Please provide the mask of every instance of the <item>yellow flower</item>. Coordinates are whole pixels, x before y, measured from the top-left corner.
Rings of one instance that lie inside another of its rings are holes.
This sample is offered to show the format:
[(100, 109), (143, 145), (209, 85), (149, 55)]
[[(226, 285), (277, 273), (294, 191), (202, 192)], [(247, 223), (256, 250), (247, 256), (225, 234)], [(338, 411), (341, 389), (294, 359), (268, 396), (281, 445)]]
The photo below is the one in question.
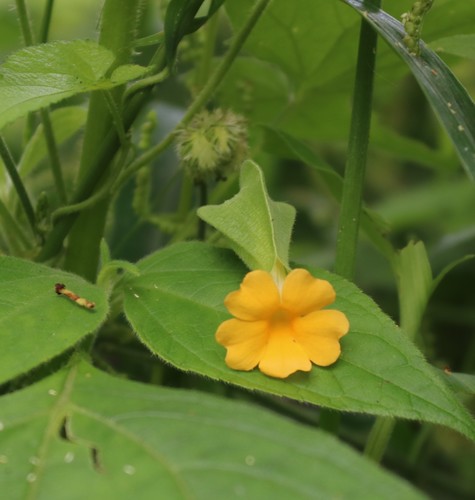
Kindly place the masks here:
[(345, 315), (338, 310), (321, 310), (335, 301), (336, 294), (332, 286), (328, 281), (314, 278), (309, 272), (303, 269), (294, 269), (286, 277), (281, 286), (276, 283), (270, 273), (261, 270), (251, 271), (245, 277), (239, 289), (227, 295), (225, 305), (234, 318), (223, 322), (216, 331), (216, 341), (227, 349), (225, 362), (231, 369), (248, 371), (258, 366), (261, 371), (270, 377), (285, 378), (298, 370), (311, 371), (312, 363), (322, 366), (328, 366), (337, 360), (341, 351), (339, 339), (349, 331), (349, 323)]

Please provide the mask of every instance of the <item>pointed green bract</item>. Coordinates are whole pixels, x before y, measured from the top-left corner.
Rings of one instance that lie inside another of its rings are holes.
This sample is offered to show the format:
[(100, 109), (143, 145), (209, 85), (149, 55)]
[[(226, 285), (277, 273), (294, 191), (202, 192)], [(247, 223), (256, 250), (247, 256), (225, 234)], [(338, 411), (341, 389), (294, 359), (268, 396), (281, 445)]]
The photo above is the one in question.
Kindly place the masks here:
[(249, 160), (241, 166), (240, 181), (240, 192), (231, 199), (218, 206), (205, 206), (198, 209), (198, 214), (201, 218), (221, 232), (229, 240), (229, 245), (251, 270), (260, 269), (271, 272), (275, 265), (289, 269), (288, 258), (292, 229), (295, 217), (295, 208), (285, 203), (273, 201), (268, 195), (263, 174), (257, 164)]
[(340, 410), (421, 420), (449, 426), (475, 440), (475, 423), (467, 411), (425, 360), (408, 338), (376, 304), (353, 284), (336, 275), (320, 269), (311, 269), (313, 276), (331, 281), (338, 297), (332, 307), (344, 312), (350, 323), (350, 332), (341, 339), (342, 353), (340, 359), (332, 366), (324, 368), (314, 366), (310, 373), (299, 372), (284, 380), (272, 379), (255, 370), (249, 372), (233, 371), (224, 363), (225, 349), (216, 342), (214, 335), (220, 323), (230, 318), (222, 302), (229, 292), (238, 289), (246, 270), (229, 251), (215, 249), (205, 244), (187, 243), (173, 246), (149, 256), (137, 264), (142, 276), (129, 279), (125, 287), (124, 307), (126, 315), (139, 337), (151, 351), (178, 368), (241, 386)]
[(106, 75), (115, 58), (114, 54), (104, 47), (92, 41), (77, 40), (64, 42), (58, 41), (22, 49), (9, 56), (0, 68), (0, 129), (6, 124), (26, 114), (80, 93), (96, 90), (106, 90), (141, 76), (146, 72), (146, 68), (135, 65), (127, 65), (117, 68), (109, 79)]
[[(60, 354), (97, 329), (105, 319), (109, 308), (105, 292), (98, 287), (87, 282), (78, 276), (18, 258), (0, 256), (0, 383), (22, 374)], [(93, 310), (85, 309), (66, 297), (57, 295), (54, 288), (56, 283), (65, 284), (68, 289), (96, 304)]]
[(10, 500), (29, 498), (79, 498), (127, 500), (138, 496), (142, 500), (162, 499), (173, 500), (190, 499), (203, 500), (242, 497), (252, 499), (271, 498), (276, 500), (322, 498), (347, 498), (367, 500), (369, 491), (374, 498), (388, 498), (387, 491), (391, 491), (391, 498), (420, 499), (425, 497), (411, 486), (358, 455), (354, 450), (321, 431), (297, 424), (256, 407), (202, 393), (139, 384), (104, 374), (83, 361), (77, 366), (57, 373), (24, 390), (1, 398), (0, 405), (2, 443), (0, 469), (2, 495)]
[(424, 244), (420, 242), (415, 243), (411, 242), (405, 248), (400, 251), (395, 260), (398, 280), (398, 292), (400, 305), (401, 317), (400, 323), (402, 327), (412, 340), (415, 338), (418, 332), (419, 326), (430, 296), (432, 287), (432, 272)]

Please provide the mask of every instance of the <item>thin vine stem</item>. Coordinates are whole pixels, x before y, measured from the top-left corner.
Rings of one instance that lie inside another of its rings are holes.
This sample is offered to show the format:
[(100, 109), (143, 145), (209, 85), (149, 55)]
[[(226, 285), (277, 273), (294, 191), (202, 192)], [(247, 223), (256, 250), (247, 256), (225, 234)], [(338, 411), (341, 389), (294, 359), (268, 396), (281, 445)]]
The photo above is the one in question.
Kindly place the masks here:
[[(53, 175), (57, 192), (61, 203), (66, 203), (67, 199), (58, 150), (55, 138), (48, 108), (44, 108), (40, 112), (41, 121), (43, 125), (43, 129), (49, 157), (50, 165)], [(24, 0), (16, 0), (16, 4), (20, 26), (25, 45), (26, 46), (34, 45), (34, 38), (30, 22), (26, 5)], [(52, 1), (50, 0), (51, 5), (47, 5), (45, 9), (52, 9)], [(49, 19), (47, 22), (49, 27)]]
[(16, 8), (20, 25), (21, 32), (26, 46), (31, 46), (34, 42), (30, 21), (26, 4), (24, 0), (16, 0)]
[(46, 4), (44, 8), (43, 16), (40, 31), (40, 35), (39, 39), (42, 44), (48, 41), (49, 35), (49, 30), (51, 22), (53, 8), (54, 6), (54, 0), (47, 0)]
[(40, 109), (40, 115), (42, 123), (45, 140), (49, 156), (51, 170), (55, 181), (55, 185), (60, 202), (64, 205), (67, 201), (67, 195), (60, 161), (52, 124), (48, 109)]
[(1, 157), (12, 182), (17, 193), (30, 225), (34, 233), (37, 234), (34, 210), (23, 182), (18, 172), (13, 158), (3, 137), (0, 134), (0, 157)]

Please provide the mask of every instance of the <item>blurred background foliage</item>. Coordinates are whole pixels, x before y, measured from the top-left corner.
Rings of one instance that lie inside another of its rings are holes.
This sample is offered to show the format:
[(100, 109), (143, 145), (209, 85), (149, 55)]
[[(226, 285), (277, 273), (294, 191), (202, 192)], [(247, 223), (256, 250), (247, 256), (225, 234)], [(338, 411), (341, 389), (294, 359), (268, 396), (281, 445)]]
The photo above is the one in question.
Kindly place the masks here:
[[(351, 101), (360, 17), (339, 0), (300, 0), (274, 10), (272, 6), (257, 27), (223, 83), (212, 104), (231, 108), (249, 118), (251, 156), (264, 167), (271, 197), (294, 204), (298, 211), (290, 257), (296, 262), (331, 268), (333, 263), (339, 203), (332, 198), (318, 171), (303, 164), (269, 134), (269, 129), (281, 131), (309, 145), (321, 163), (343, 173), (351, 107)], [(375, 84), (375, 102), (368, 162), (365, 202), (386, 224), (388, 237), (396, 248), (402, 248), (411, 240), (424, 240), (434, 275), (454, 260), (475, 251), (475, 186), (465, 175), (450, 142), (406, 66), (382, 39), (379, 46)], [(177, 206), (183, 175), (173, 150), (168, 150), (154, 163), (152, 171), (141, 171), (141, 183), (149, 192), (152, 216), (142, 218), (131, 205), (137, 180), (131, 181), (117, 198), (114, 213), (109, 222), (108, 237), (113, 257), (134, 261), (169, 242), (193, 235)], [(156, 143), (178, 122), (190, 100), (203, 85), (210, 70), (225, 51), (234, 27), (240, 24), (253, 0), (226, 0), (226, 15), (182, 42), (175, 74), (155, 91), (153, 100), (136, 125), (133, 133), (147, 144)], [(474, 493), (474, 449), (450, 430), (399, 421), (385, 462), (435, 498), (471, 498)], [(431, 299), (423, 321), (421, 334), (423, 351), (433, 366), (473, 374), (475, 365), (475, 260), (468, 260), (448, 274)], [(358, 258), (356, 283), (398, 322), (397, 290), (390, 266), (362, 234)], [(423, 25), (423, 39), (437, 50), (437, 39), (475, 32), (475, 1), (436, 0)], [(56, 0), (49, 39), (97, 38), (101, 3), (94, 0)], [(72, 99), (69, 104), (78, 106), (71, 121), (71, 132), (60, 147), (69, 184), (74, 181), (86, 101), (84, 96)], [(0, 60), (21, 46), (21, 38), (11, 0), (0, 0)], [(475, 93), (475, 61), (440, 51), (440, 55), (473, 97)], [(341, 435), (349, 442), (361, 448), (372, 421), (371, 417), (344, 415)], [(157, 366), (136, 343), (133, 350), (128, 349), (127, 361), (138, 379), (150, 379)], [(35, 199), (44, 191), (53, 193), (45, 171), (45, 161), (39, 153), (32, 162), (29, 187)], [(140, 36), (150, 35), (162, 29), (162, 16), (166, 2), (148, 1)], [(261, 403), (306, 422), (316, 419), (313, 408), (292, 408), (266, 397)], [(6, 128), (5, 135), (15, 157), (20, 159), (24, 145), (23, 122), (18, 121)], [(225, 183), (216, 186), (209, 199), (217, 203), (237, 191), (236, 178), (231, 176)], [(397, 19), (411, 7), (412, 0), (385, 0), (382, 7)], [(203, 56), (208, 30), (216, 30), (216, 57), (208, 62)], [(205, 382), (175, 373), (169, 376), (170, 383), (199, 387)], [(28, 2), (37, 30), (45, 1)], [(137, 62), (145, 62), (154, 47), (137, 47)], [(109, 358), (119, 355), (107, 351), (111, 346), (104, 341), (103, 348)], [(307, 15), (296, 15), (296, 3)], [(236, 389), (235, 397), (250, 397)]]

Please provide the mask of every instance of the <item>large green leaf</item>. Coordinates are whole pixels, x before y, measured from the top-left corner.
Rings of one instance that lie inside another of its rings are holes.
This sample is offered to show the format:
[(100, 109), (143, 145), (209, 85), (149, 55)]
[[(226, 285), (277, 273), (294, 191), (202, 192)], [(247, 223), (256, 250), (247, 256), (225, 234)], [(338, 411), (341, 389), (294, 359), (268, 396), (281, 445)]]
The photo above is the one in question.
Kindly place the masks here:
[(27, 113), (36, 110), (77, 94), (94, 90), (107, 90), (143, 75), (147, 69), (133, 64), (118, 67), (111, 75), (106, 75), (115, 58), (111, 51), (93, 41), (77, 40), (68, 42), (58, 41), (22, 49), (9, 56), (0, 68), (0, 129), (6, 124)]
[[(75, 344), (86, 335), (96, 330), (105, 319), (108, 311), (107, 299), (103, 290), (85, 281), (77, 276), (25, 260), (12, 257), (0, 256), (0, 383), (19, 375), (49, 360)], [(95, 302), (96, 306), (93, 310), (83, 308), (63, 296), (58, 296), (55, 292), (55, 286), (57, 282), (65, 284), (67, 288), (91, 301)]]
[(375, 7), (375, 3), (370, 0), (341, 0), (362, 14), (365, 18), (404, 60), (417, 80), (443, 126), (448, 134), (469, 177), (475, 179), (475, 104), (465, 89), (442, 60), (421, 41), (420, 46), (420, 54), (415, 57), (402, 41), (405, 35), (402, 24), (382, 10)]
[(336, 290), (337, 298), (334, 307), (343, 311), (350, 321), (350, 331), (342, 340), (342, 355), (336, 364), (326, 368), (314, 367), (310, 373), (299, 372), (284, 380), (271, 379), (258, 371), (242, 372), (230, 370), (224, 363), (225, 350), (213, 338), (219, 324), (230, 317), (222, 304), (226, 294), (237, 289), (246, 271), (230, 251), (218, 250), (199, 242), (176, 245), (148, 257), (137, 263), (142, 276), (129, 280), (125, 288), (124, 304), (126, 316), (141, 339), (153, 352), (177, 367), (248, 388), (260, 390), (341, 410), (396, 416), (444, 424), (475, 439), (475, 423), (454, 395), (436, 375), (414, 346), (388, 317), (381, 312), (375, 303), (352, 284), (337, 276), (322, 270), (311, 269), (315, 276), (329, 280)]
[(310, 499), (344, 498), (353, 499), (415, 499), (424, 497), (406, 483), (393, 477), (325, 433), (307, 428), (248, 405), (200, 393), (147, 386), (111, 377), (82, 362), (70, 370), (61, 372), (27, 389), (0, 399), (1, 430), (0, 481), (3, 499), (14, 500), (29, 498), (127, 500), (131, 498), (176, 500), (237, 498)]

